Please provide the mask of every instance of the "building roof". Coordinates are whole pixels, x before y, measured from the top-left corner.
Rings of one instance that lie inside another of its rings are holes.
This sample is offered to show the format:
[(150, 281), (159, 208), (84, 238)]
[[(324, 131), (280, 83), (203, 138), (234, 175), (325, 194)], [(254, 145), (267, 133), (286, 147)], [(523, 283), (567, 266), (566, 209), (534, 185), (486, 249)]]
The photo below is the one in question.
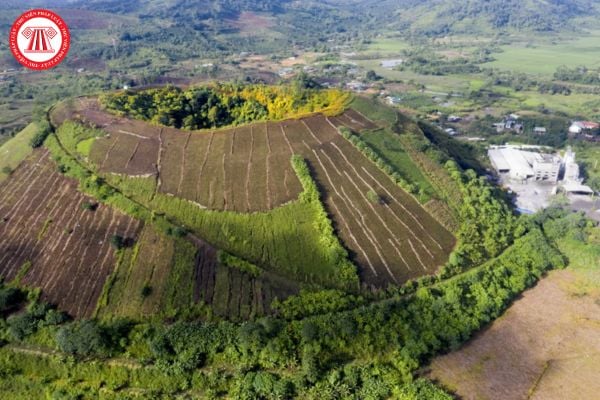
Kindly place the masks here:
[(568, 193), (580, 193), (593, 194), (594, 192), (590, 187), (579, 183), (568, 183), (563, 186), (564, 190)]
[(595, 122), (589, 121), (576, 121), (572, 123), (574, 124), (573, 125), (578, 127), (582, 129), (590, 130), (599, 128), (600, 126), (600, 124)]
[(557, 158), (549, 154), (543, 154), (530, 151), (526, 151), (509, 147), (500, 147), (498, 148), (492, 148), (488, 150), (488, 154), (491, 161), (497, 170), (502, 171), (510, 171), (511, 176), (518, 178), (527, 178), (535, 175), (534, 166), (539, 166), (551, 164), (557, 166), (560, 162)]

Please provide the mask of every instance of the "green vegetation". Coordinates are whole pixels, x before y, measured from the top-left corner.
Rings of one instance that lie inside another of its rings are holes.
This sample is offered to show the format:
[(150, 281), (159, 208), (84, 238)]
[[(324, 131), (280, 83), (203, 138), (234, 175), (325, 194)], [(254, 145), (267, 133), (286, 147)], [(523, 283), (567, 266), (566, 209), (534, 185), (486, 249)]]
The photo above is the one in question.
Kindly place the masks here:
[(586, 183), (596, 191), (600, 191), (600, 146), (585, 143), (581, 143), (575, 147), (577, 161), (581, 163), (582, 172), (586, 179)]
[(578, 35), (570, 40), (564, 40), (558, 43), (549, 41), (538, 41), (534, 43), (527, 41), (520, 43), (513, 43), (501, 47), (502, 52), (494, 55), (496, 60), (486, 65), (499, 69), (551, 76), (562, 66), (575, 67), (583, 65), (591, 67), (598, 64), (598, 58), (600, 31), (594, 31), (588, 34)]
[(38, 232), (37, 240), (39, 241), (43, 239), (47, 232), (50, 226), (53, 222), (54, 221), (50, 218), (45, 220), (43, 225), (39, 233)]
[(29, 144), (38, 131), (38, 125), (35, 123), (31, 123), (13, 138), (0, 146), (0, 182), (6, 179), (10, 174), (26, 157), (31, 152), (31, 148)]
[(372, 149), (379, 154), (382, 160), (390, 165), (407, 183), (402, 187), (417, 195), (420, 202), (425, 203), (431, 198), (435, 196), (435, 192), (432, 186), (419, 169), (413, 162), (400, 143), (396, 135), (388, 129), (360, 133), (360, 139)]
[(462, 202), (459, 213), (460, 227), (457, 233), (459, 244), (457, 249), (452, 253), (451, 258), (446, 268), (446, 272), (450, 272), (454, 269), (478, 265), (490, 258), (498, 255), (518, 237), (524, 232), (525, 228), (513, 213), (507, 202), (503, 200), (503, 195), (497, 188), (491, 187), (484, 177), (478, 177), (471, 169), (463, 175), (454, 161), (448, 161), (446, 167), (450, 175), (460, 186)]
[(37, 131), (31, 139), (30, 138), (29, 145), (33, 148), (37, 148), (42, 146), (44, 142), (47, 137), (51, 132), (51, 128), (49, 122), (45, 120), (36, 122), (37, 127)]
[[(428, 194), (419, 186), (408, 181), (400, 171), (405, 172), (404, 169), (397, 168), (397, 164), (392, 164), (383, 158), (364, 141), (363, 137), (368, 134), (354, 135), (349, 129), (342, 127), (339, 132), (369, 159), (373, 162), (384, 172), (393, 179), (395, 183), (407, 192), (419, 196), (419, 201), (423, 203), (429, 200)], [(384, 130), (378, 130), (370, 134), (375, 135), (383, 134)], [(369, 197), (372, 201), (374, 200)], [(425, 185), (427, 184), (425, 180)]]
[(261, 274), (261, 270), (255, 265), (228, 253), (223, 251), (218, 251), (218, 259), (219, 263), (228, 267), (235, 268), (239, 270), (248, 274), (253, 277), (257, 277)]
[(16, 287), (20, 287), (22, 283), (22, 280), (26, 275), (30, 269), (32, 265), (31, 261), (26, 261), (20, 268), (16, 275), (12, 281), (10, 286)]
[(367, 116), (374, 121), (384, 125), (391, 125), (397, 121), (397, 112), (393, 109), (389, 107), (383, 107), (375, 101), (356, 95), (350, 104), (350, 107)]
[(125, 240), (124, 238), (118, 235), (112, 235), (110, 239), (110, 243), (112, 247), (116, 250), (120, 250), (126, 247)]
[(256, 121), (282, 119), (319, 111), (335, 115), (341, 113), (349, 98), (348, 94), (337, 90), (317, 90), (294, 86), (238, 85), (233, 84), (215, 84), (209, 87), (195, 87), (184, 90), (171, 86), (143, 91), (108, 94), (101, 97), (102, 104), (110, 111), (159, 124), (190, 130), (235, 125)]
[(88, 157), (93, 143), (95, 139), (106, 135), (105, 131), (98, 129), (93, 129), (71, 121), (67, 121), (62, 124), (56, 133), (62, 145), (71, 155), (76, 155), (79, 160), (83, 160), (86, 157)]
[[(61, 366), (63, 357), (34, 358), (28, 355), (14, 356), (10, 348), (1, 349), (0, 368), (11, 381), (2, 381), (16, 393), (24, 391), (61, 391), (65, 394), (92, 396), (101, 389), (108, 396), (126, 395), (130, 389), (150, 390), (160, 398), (183, 392), (211, 397), (226, 395), (238, 398), (266, 397), (333, 398), (344, 396), (355, 398), (418, 398), (427, 394), (442, 399), (448, 398), (425, 381), (412, 381), (412, 372), (434, 354), (456, 347), (483, 325), (499, 315), (522, 290), (532, 285), (547, 269), (564, 265), (561, 255), (547, 240), (536, 224), (532, 223), (528, 234), (519, 239), (499, 257), (463, 275), (418, 289), (414, 295), (397, 297), (345, 311), (333, 312), (288, 322), (272, 318), (237, 325), (230, 323), (176, 323), (170, 326), (152, 325), (134, 325), (116, 321), (108, 325), (85, 321), (63, 325), (56, 331), (54, 347), (63, 352), (76, 355), (68, 368)], [(89, 362), (79, 357), (118, 357), (126, 353), (134, 358), (128, 361)], [(316, 297), (305, 295), (306, 306), (297, 303), (291, 316), (309, 312)], [(28, 330), (18, 332), (22, 340), (32, 337)], [(76, 384), (65, 385), (67, 374), (75, 379)], [(147, 380), (150, 375), (159, 380), (160, 386)], [(152, 365), (140, 366), (138, 356)]]
[(302, 290), (299, 295), (292, 296), (282, 302), (275, 300), (271, 305), (278, 315), (288, 320), (295, 320), (314, 315), (343, 311), (351, 309), (366, 304), (367, 301), (363, 297), (348, 294), (338, 290), (322, 290), (315, 292)]
[(60, 127), (57, 132), (60, 143), (54, 137), (50, 137), (47, 144), (59, 164), (63, 166), (67, 175), (79, 179), (81, 189), (102, 201), (110, 204), (137, 218), (147, 221), (155, 221), (154, 216), (159, 213), (176, 222), (176, 227), (159, 219), (166, 232), (178, 232), (177, 226), (188, 228), (216, 247), (259, 266), (308, 285), (314, 284), (346, 289), (358, 288), (358, 279), (355, 267), (348, 261), (346, 252), (335, 235), (329, 219), (320, 201), (318, 191), (303, 160), (293, 158), (292, 164), (304, 188), (299, 200), (265, 213), (246, 214), (205, 210), (185, 200), (155, 192), (155, 180), (148, 178), (106, 177), (114, 187), (105, 183), (103, 179), (85, 169), (62, 148), (63, 139), (67, 139), (65, 148), (76, 148), (77, 140), (70, 136), (76, 134), (79, 138), (87, 128), (68, 123)]

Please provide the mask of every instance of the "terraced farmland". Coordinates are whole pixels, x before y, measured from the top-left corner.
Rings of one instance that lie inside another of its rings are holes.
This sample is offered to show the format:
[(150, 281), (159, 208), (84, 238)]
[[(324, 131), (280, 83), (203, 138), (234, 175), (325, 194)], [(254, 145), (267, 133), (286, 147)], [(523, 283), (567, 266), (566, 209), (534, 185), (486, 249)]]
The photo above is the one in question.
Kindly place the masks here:
[[(116, 117), (98, 110), (94, 103), (82, 101), (70, 117), (104, 129), (110, 134), (95, 141), (90, 158), (101, 172), (126, 174), (132, 176), (148, 174), (157, 177), (156, 191), (191, 201), (202, 209), (222, 210), (244, 213), (270, 210), (298, 198), (302, 188), (289, 162), (291, 154), (299, 154), (309, 162), (315, 179), (322, 190), (326, 207), (344, 244), (351, 252), (353, 260), (360, 266), (361, 278), (368, 285), (384, 287), (389, 283), (399, 284), (409, 279), (432, 273), (445, 262), (454, 244), (454, 237), (419, 205), (415, 199), (397, 186), (337, 131), (337, 126), (346, 126), (353, 130), (374, 129), (376, 125), (358, 112), (350, 109), (338, 117), (315, 115), (297, 120), (260, 123), (228, 129), (192, 132), (160, 127)], [(141, 146), (146, 146), (144, 152), (140, 153)]]
[(0, 186), (0, 276), (7, 281), (17, 280), (22, 285), (42, 288), (42, 298), (57, 305), (62, 309), (77, 317), (88, 317), (92, 315), (106, 279), (113, 269), (116, 255), (110, 244), (111, 236), (116, 235), (135, 240), (141, 228), (140, 222), (101, 204), (94, 210), (84, 209), (83, 204), (96, 202), (77, 191), (77, 182), (62, 176), (46, 150), (37, 150)]
[(147, 224), (140, 234), (136, 247), (126, 250), (118, 263), (102, 300), (98, 315), (102, 317), (110, 317), (115, 316), (136, 318), (141, 316), (170, 315), (183, 310), (189, 310), (196, 305), (209, 305), (215, 315), (234, 320), (244, 320), (256, 316), (265, 315), (270, 312), (270, 303), (276, 297), (282, 299), (299, 291), (296, 285), (265, 273), (258, 276), (252, 276), (248, 273), (222, 264), (218, 261), (217, 250), (200, 239), (194, 238), (184, 239), (170, 237)]

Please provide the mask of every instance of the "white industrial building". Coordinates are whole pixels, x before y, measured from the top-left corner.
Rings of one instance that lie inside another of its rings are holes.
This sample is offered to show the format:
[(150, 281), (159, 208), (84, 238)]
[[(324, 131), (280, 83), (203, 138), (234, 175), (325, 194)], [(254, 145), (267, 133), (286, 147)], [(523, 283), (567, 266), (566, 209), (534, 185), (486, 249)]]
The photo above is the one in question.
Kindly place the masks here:
[[(507, 187), (516, 194), (515, 203), (519, 211), (529, 213), (548, 207), (551, 203), (553, 197), (559, 192), (563, 192), (567, 194), (572, 204), (576, 204), (580, 208), (593, 208), (590, 204), (594, 202), (594, 191), (583, 183), (578, 165), (575, 160), (575, 153), (569, 148), (561, 158), (558, 154), (541, 153), (536, 146), (525, 146), (506, 145), (489, 147), (488, 153), (490, 160), (500, 179), (501, 183)], [(591, 217), (600, 218), (596, 213), (591, 213)]]
[(500, 175), (504, 176), (516, 181), (524, 182), (531, 179), (538, 181), (553, 183), (557, 183), (559, 177), (561, 165), (561, 161), (559, 157), (549, 154), (544, 154), (537, 152), (523, 150), (517, 147), (509, 146), (493, 146), (488, 151), (489, 158), (493, 166)]

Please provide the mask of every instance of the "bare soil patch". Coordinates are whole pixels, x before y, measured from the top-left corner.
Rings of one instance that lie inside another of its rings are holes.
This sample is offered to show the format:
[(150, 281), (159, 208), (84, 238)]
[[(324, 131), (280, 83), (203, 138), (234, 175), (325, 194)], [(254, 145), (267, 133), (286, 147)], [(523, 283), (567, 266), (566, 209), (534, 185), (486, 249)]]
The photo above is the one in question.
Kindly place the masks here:
[(600, 389), (600, 293), (597, 289), (580, 292), (581, 279), (576, 271), (568, 269), (552, 272), (535, 287), (524, 293), (505, 314), (458, 351), (439, 357), (433, 361), (428, 376), (438, 381), (464, 399), (537, 399), (541, 400), (586, 399), (598, 398)]
[(77, 182), (61, 175), (47, 150), (40, 149), (32, 154), (0, 187), (0, 276), (7, 281), (19, 279), (22, 285), (42, 288), (42, 298), (77, 317), (91, 317), (107, 277), (113, 271), (115, 263), (115, 253), (110, 244), (110, 238), (115, 234), (135, 241), (141, 227), (140, 222), (101, 204), (97, 204), (95, 210), (86, 210), (81, 206), (85, 203), (96, 204), (95, 200), (77, 191)]

